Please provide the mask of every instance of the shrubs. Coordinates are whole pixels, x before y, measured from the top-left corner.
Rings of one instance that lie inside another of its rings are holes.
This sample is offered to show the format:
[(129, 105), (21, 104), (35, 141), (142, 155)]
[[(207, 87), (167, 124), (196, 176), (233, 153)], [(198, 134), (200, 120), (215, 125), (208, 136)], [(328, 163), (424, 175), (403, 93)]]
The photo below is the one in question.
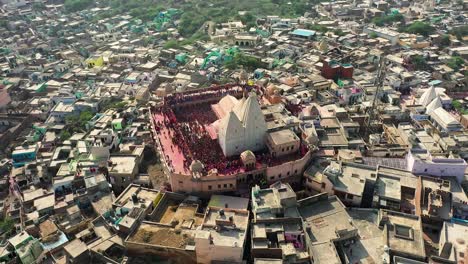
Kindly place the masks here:
[(65, 1), (64, 5), (66, 10), (69, 12), (75, 12), (83, 10), (89, 7), (93, 4), (94, 1), (90, 0), (65, 0)]
[(417, 21), (404, 28), (404, 30), (405, 32), (410, 33), (424, 35), (422, 36), (427, 36), (431, 34), (435, 31), (434, 27), (427, 23), (419, 21)]

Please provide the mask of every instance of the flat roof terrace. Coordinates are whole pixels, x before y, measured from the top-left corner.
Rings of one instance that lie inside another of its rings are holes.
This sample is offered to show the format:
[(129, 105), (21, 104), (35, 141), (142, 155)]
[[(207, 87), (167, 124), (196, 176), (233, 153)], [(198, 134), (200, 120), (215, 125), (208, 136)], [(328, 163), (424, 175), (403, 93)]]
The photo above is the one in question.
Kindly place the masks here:
[(345, 208), (339, 200), (335, 197), (332, 197), (326, 200), (320, 201), (314, 203), (299, 207), (299, 211), (305, 222), (311, 226), (311, 238), (312, 242), (320, 242), (331, 241), (340, 238), (340, 236), (337, 232), (337, 230), (345, 230), (349, 232), (356, 230), (355, 226), (349, 220), (350, 218)]
[(353, 222), (359, 230), (360, 238), (355, 243), (348, 245), (349, 249), (345, 250), (344, 251), (348, 260), (352, 263), (379, 263), (384, 252), (383, 231), (378, 228), (377, 210), (359, 209), (352, 209), (348, 211), (349, 215), (353, 218)]
[(175, 202), (170, 202), (167, 206), (159, 222), (163, 224), (170, 224), (176, 221), (176, 227), (180, 227), (185, 228), (192, 229), (199, 226), (203, 223), (203, 215), (197, 213), (197, 205), (193, 204), (181, 204), (179, 205)]
[(193, 236), (194, 234), (192, 230), (176, 229), (154, 223), (147, 222), (143, 222), (137, 230), (136, 232), (129, 236), (128, 241), (131, 242), (146, 244), (149, 244), (157, 246), (174, 248), (185, 249), (193, 240)]
[(149, 189), (140, 186), (135, 184), (130, 184), (124, 191), (116, 200), (114, 203), (115, 205), (128, 208), (139, 207), (140, 207), (138, 202), (138, 204), (134, 204), (132, 200), (132, 196), (133, 194), (137, 194), (137, 198), (147, 205), (155, 200), (159, 192), (157, 190)]
[[(249, 215), (247, 211), (243, 212), (228, 211), (224, 210), (222, 215), (220, 214), (220, 210), (214, 209), (210, 209), (205, 218), (202, 230), (210, 232), (212, 239), (214, 245), (230, 247), (241, 247), (243, 246), (249, 221)], [(223, 227), (217, 230), (216, 231), (215, 227), (219, 225)]]

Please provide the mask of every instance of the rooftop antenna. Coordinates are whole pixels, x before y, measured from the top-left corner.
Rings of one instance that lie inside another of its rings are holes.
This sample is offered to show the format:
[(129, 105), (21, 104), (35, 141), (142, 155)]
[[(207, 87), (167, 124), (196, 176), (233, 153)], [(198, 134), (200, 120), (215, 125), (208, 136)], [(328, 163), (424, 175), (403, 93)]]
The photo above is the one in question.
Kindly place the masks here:
[(383, 85), (386, 75), (386, 60), (384, 56), (381, 56), (378, 64), (378, 68), (377, 75), (375, 79), (374, 84), (376, 87), (376, 91), (373, 100), (371, 108), (367, 110), (366, 123), (365, 121), (367, 135), (369, 135), (372, 131), (372, 122), (375, 121), (378, 115), (377, 110), (378, 102), (377, 98), (381, 91), (383, 87)]

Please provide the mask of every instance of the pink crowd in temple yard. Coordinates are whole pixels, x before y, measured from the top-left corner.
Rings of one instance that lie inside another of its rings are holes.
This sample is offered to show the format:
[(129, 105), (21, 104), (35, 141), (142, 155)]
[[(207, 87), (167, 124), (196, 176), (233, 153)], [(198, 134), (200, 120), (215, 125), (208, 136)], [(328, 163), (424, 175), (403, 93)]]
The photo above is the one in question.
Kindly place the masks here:
[[(184, 172), (188, 170), (193, 160), (198, 160), (203, 163), (205, 167), (205, 171), (209, 171), (213, 169), (217, 169), (219, 173), (226, 174), (236, 173), (241, 168), (241, 164), (238, 158), (233, 159), (225, 158), (217, 141), (212, 139), (204, 126), (210, 123), (199, 123), (205, 121), (212, 121), (212, 114), (216, 120), (214, 113), (205, 112), (191, 111), (189, 107), (183, 110), (186, 120), (194, 120), (185, 122), (178, 122), (175, 114), (169, 107), (162, 107), (154, 112), (155, 117), (156, 131), (160, 137), (170, 138), (171, 142), (169, 149), (173, 152), (177, 148), (179, 153), (184, 156), (183, 165)], [(169, 163), (171, 158), (167, 155), (166, 159)], [(159, 115), (162, 115), (162, 122), (160, 119)], [(164, 148), (168, 148), (163, 143)], [(167, 153), (165, 149), (162, 150)]]
[[(239, 156), (231, 157), (225, 157), (217, 140), (211, 137), (208, 128), (217, 118), (211, 107), (209, 102), (198, 103), (195, 105), (184, 105), (184, 103), (216, 98), (219, 99), (228, 94), (240, 96), (244, 91), (241, 87), (233, 85), (208, 89), (202, 92), (193, 92), (176, 94), (166, 97), (162, 106), (152, 108), (153, 119), (157, 136), (164, 153), (166, 161), (175, 173), (188, 173), (191, 164), (193, 160), (199, 160), (204, 166), (205, 172), (215, 169), (221, 174), (228, 175), (237, 173), (243, 170), (243, 165)], [(265, 164), (273, 166), (281, 163), (280, 159), (272, 157), (268, 152), (256, 153), (257, 165)], [(307, 151), (307, 148), (301, 147), (300, 155), (304, 155)]]
[(249, 92), (254, 89), (261, 94), (261, 88), (257, 86), (245, 86), (243, 87), (239, 85), (229, 84), (228, 85), (218, 86), (206, 89), (201, 92), (199, 91), (192, 91), (181, 93), (173, 94), (169, 95), (164, 98), (164, 104), (170, 106), (174, 106), (177, 104), (195, 101), (198, 101), (206, 99), (218, 98), (222, 98), (224, 96), (229, 94), (234, 96), (242, 94), (245, 91)]

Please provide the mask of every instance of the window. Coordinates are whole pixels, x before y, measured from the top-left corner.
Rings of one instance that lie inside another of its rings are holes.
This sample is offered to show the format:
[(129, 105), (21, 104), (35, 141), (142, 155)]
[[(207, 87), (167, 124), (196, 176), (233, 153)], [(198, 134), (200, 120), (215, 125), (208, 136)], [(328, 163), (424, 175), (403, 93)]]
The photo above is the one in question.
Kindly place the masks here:
[(179, 181), (179, 184), (183, 184), (183, 181)]
[(270, 180), (274, 180), (274, 176), (272, 176), (271, 175)]
[(228, 185), (232, 188), (233, 186), (233, 184)]
[(351, 194), (347, 194), (347, 199), (348, 199), (352, 200), (354, 196)]
[(296, 174), (297, 174), (298, 170), (297, 169), (293, 172)]
[(326, 188), (326, 184), (327, 183), (323, 182), (322, 181), (321, 186), (323, 189)]
[(224, 188), (227, 188), (227, 184), (224, 184)]
[(210, 184), (208, 187), (208, 190), (212, 190), (212, 186)]
[(406, 239), (413, 240), (413, 230), (411, 227), (395, 224), (394, 226), (395, 232), (395, 236), (401, 238)]
[(278, 176), (278, 178), (281, 178), (282, 176), (281, 172)]
[(428, 169), (426, 169), (428, 168), (424, 169), (424, 172), (427, 172)]
[(221, 185), (219, 183), (218, 185), (218, 189), (221, 189)]
[(289, 170), (287, 173), (287, 176), (291, 175), (290, 174)]

